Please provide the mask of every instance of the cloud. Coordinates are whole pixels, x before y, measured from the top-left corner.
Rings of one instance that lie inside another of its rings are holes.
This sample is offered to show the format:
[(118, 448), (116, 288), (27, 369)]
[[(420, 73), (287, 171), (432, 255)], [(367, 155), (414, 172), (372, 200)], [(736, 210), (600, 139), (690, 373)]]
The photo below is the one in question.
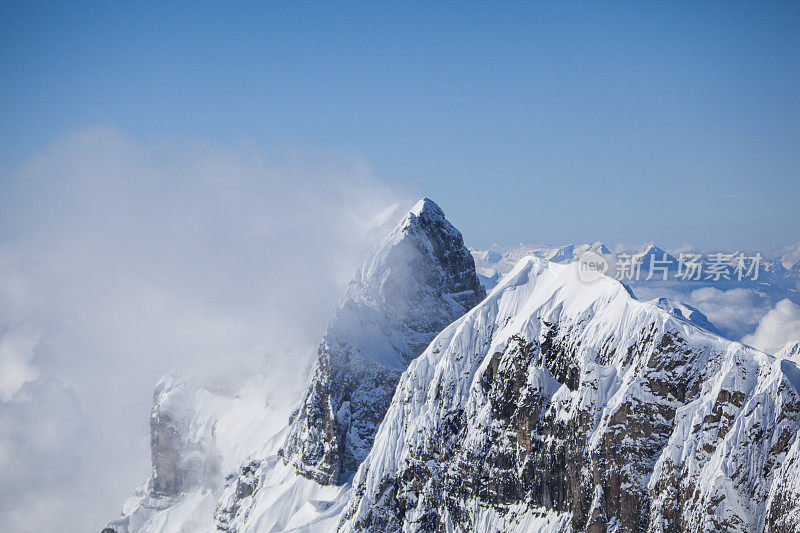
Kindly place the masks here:
[(714, 324), (730, 338), (736, 340), (753, 331), (761, 318), (770, 308), (769, 299), (762, 293), (753, 289), (741, 288), (722, 290), (712, 287), (704, 287), (690, 292), (688, 303), (702, 311), (709, 319)]
[(275, 397), (289, 398), (302, 384), (301, 369), (307, 365), (339, 295), (370, 242), (397, 204), (410, 204), (413, 199), (378, 180), (360, 159), (296, 151), (270, 156), (250, 147), (222, 147), (196, 143), (136, 143), (111, 128), (94, 128), (74, 133), (37, 155), (12, 174), (0, 177), (0, 462), (0, 530), (93, 530), (118, 515), (122, 501), (149, 475), (148, 423), (153, 387), (160, 376), (168, 372), (237, 376), (266, 371), (273, 378)]
[(771, 308), (773, 300), (767, 295), (757, 290), (746, 288), (739, 288), (724, 290), (713, 287), (704, 287), (692, 290), (692, 284), (687, 283), (682, 287), (675, 286), (668, 288), (657, 284), (650, 286), (644, 284), (636, 286), (635, 291), (638, 298), (642, 300), (648, 300), (660, 297), (667, 297), (684, 302), (698, 309), (729, 339), (738, 340), (754, 331), (760, 320)]
[(768, 353), (773, 354), (783, 347), (787, 342), (800, 340), (800, 306), (787, 299), (778, 302), (775, 307), (763, 316), (754, 333), (743, 338), (742, 341)]
[(100, 428), (91, 428), (74, 391), (53, 378), (26, 382), (18, 392), (14, 402), (0, 402), (0, 510), (0, 524), (4, 531), (57, 531), (72, 530), (75, 525), (85, 524), (84, 531), (98, 530), (97, 525), (84, 522), (83, 513), (97, 514), (97, 509), (91, 509), (102, 501), (85, 481), (99, 482), (101, 488), (115, 485), (112, 471), (106, 471), (96, 478), (87, 473), (101, 464), (83, 451), (98, 449), (89, 439), (96, 437)]
[(683, 253), (698, 253), (700, 252), (696, 246), (692, 244), (683, 242), (683, 243), (678, 245), (667, 250), (670, 254), (677, 258)]
[(14, 328), (0, 336), (0, 401), (10, 401), (25, 383), (35, 380), (39, 375), (38, 371), (31, 363), (35, 346), (38, 342), (38, 335), (29, 328)]

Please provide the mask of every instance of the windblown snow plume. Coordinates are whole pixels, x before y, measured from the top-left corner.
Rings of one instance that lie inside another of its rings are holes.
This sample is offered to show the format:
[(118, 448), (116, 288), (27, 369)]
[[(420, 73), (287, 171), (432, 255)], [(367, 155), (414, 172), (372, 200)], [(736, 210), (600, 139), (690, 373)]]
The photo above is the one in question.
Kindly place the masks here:
[(461, 234), (445, 218), (440, 208), (431, 200), (423, 199), (409, 212), (372, 257), (358, 271), (348, 287), (348, 292), (321, 344), (312, 382), (294, 420), (284, 453), (289, 460), (295, 463), (300, 473), (323, 484), (342, 482), (353, 474), (370, 449), (374, 435), (387, 407), (401, 372), (425, 349), (436, 334), (479, 302), (486, 295), (476, 276), (473, 258), (464, 246)]

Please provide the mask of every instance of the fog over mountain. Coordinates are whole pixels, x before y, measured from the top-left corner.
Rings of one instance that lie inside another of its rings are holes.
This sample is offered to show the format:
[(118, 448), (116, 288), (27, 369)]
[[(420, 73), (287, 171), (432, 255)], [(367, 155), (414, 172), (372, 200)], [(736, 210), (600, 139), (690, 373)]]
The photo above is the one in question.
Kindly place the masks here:
[(150, 472), (149, 417), (156, 382), (165, 374), (212, 376), (218, 387), (236, 390), (243, 377), (264, 373), (261, 402), (269, 401), (285, 421), (294, 406), (316, 351), (318, 337), (354, 269), (389, 220), (393, 224), (398, 204), (410, 205), (414, 198), (380, 183), (363, 161), (329, 153), (292, 150), (270, 156), (250, 147), (222, 147), (193, 142), (137, 143), (111, 128), (94, 128), (70, 134), (4, 177), (0, 199), (0, 473), (0, 528), (9, 531), (92, 531), (119, 512), (120, 504)]
[[(160, 476), (142, 486), (123, 510), (138, 521), (114, 522), (117, 531), (154, 531), (201, 524), (260, 531), (260, 527), (338, 526), (351, 497), (350, 480), (369, 451), (400, 372), (441, 328), (479, 302), (482, 295), (453, 311), (444, 294), (464, 295), (467, 288), (434, 289), (411, 315), (389, 327), (379, 320), (358, 349), (373, 361), (380, 334), (400, 349), (402, 366), (384, 360), (383, 397), (348, 391), (330, 416), (339, 436), (330, 442), (324, 435), (308, 391), (319, 340), (338, 301), (355, 290), (347, 281), (397, 225), (414, 196), (378, 180), (363, 161), (328, 154), (293, 151), (271, 156), (246, 147), (228, 148), (177, 142), (137, 143), (108, 127), (75, 132), (33, 157), (5, 179), (0, 212), (0, 426), (2, 472), (0, 524), (17, 531), (52, 530), (67, 524), (76, 529), (94, 530), (120, 513), (122, 503), (146, 480), (152, 462)], [(771, 353), (790, 353), (799, 336), (796, 247), (789, 246), (766, 259), (770, 269), (759, 284), (632, 283), (633, 292), (676, 318)], [(421, 260), (398, 254), (387, 272), (417, 264), (405, 275), (428, 288), (432, 274), (417, 268), (431, 259), (466, 280), (475, 275), (489, 292), (527, 255), (569, 265), (588, 250), (608, 258), (618, 254), (602, 243), (487, 251), (457, 252), (464, 243), (434, 202), (424, 200), (412, 220), (441, 220), (443, 234), (418, 241)], [(408, 306), (398, 292), (376, 293), (386, 272), (373, 261), (363, 272), (361, 293), (392, 295), (381, 314)], [(444, 307), (428, 333), (411, 335), (403, 329), (440, 305)], [(662, 249), (648, 246), (627, 248), (642, 262), (657, 260)], [(353, 360), (344, 358), (334, 376), (355, 387), (364, 377), (348, 378)], [(336, 344), (356, 342), (351, 325), (335, 333)], [(289, 485), (306, 495), (290, 500), (275, 496)], [(288, 430), (289, 419), (316, 422)], [(335, 391), (341, 385), (326, 378), (323, 389)], [(338, 456), (310, 451), (341, 447)], [(186, 499), (197, 490), (210, 491), (200, 500)], [(371, 423), (359, 426), (367, 411), (376, 412)], [(309, 511), (309, 502), (331, 502), (318, 508)], [(303, 401), (310, 410), (297, 418)]]

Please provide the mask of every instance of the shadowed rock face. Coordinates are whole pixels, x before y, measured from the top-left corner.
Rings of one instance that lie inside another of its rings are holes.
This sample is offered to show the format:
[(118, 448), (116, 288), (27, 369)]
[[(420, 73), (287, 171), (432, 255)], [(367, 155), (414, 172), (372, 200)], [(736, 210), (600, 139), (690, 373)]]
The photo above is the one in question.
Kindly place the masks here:
[(191, 454), (190, 443), (185, 442), (178, 426), (179, 422), (168, 412), (153, 410), (150, 421), (151, 431), (151, 459), (153, 467), (153, 475), (150, 482), (151, 490), (156, 494), (168, 496), (175, 496), (193, 489), (200, 478), (197, 466), (183, 465), (185, 455)]
[(652, 305), (635, 301), (620, 284), (609, 278), (594, 285), (580, 284), (572, 266), (553, 265), (531, 258), (522, 262), (482, 303), (439, 335), (403, 376), (370, 453), (355, 476), (351, 499), (339, 525), (343, 531), (623, 531), (627, 532), (718, 531), (797, 531), (800, 504), (799, 371), (793, 361), (775, 358), (714, 335)]
[(375, 433), (388, 407), (399, 377), (410, 361), (420, 354), (440, 331), (483, 299), (485, 294), (476, 274), (473, 258), (465, 246), (461, 235), (445, 218), (440, 208), (430, 200), (424, 198), (406, 216), (374, 254), (357, 272), (319, 347), (318, 358), (302, 405), (292, 417), (290, 433), (281, 452), (285, 461), (294, 463), (299, 473), (322, 484), (335, 484), (352, 475), (371, 448)]
[(152, 475), (148, 483), (148, 488), (151, 494), (161, 497), (175, 497), (200, 487), (209, 486), (219, 469), (220, 459), (214, 448), (214, 427), (192, 428), (193, 412), (191, 406), (194, 399), (192, 394), (198, 389), (189, 383), (172, 376), (166, 376), (158, 383), (154, 395), (154, 402), (150, 419)]

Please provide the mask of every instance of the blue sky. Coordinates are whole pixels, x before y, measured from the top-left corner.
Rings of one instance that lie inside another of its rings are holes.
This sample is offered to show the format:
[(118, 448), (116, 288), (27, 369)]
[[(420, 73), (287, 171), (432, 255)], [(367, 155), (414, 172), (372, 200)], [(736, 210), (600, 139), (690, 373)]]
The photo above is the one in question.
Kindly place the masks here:
[(8, 171), (74, 130), (96, 125), (109, 125), (140, 142), (164, 138), (201, 140), (225, 146), (252, 144), (266, 151), (298, 146), (364, 157), (381, 179), (404, 185), (437, 200), (472, 245), (483, 247), (492, 243), (593, 241), (636, 243), (653, 240), (668, 246), (689, 242), (707, 248), (764, 250), (800, 239), (800, 8), (798, 3), (345, 3), (157, 3), (1, 2), (0, 17), (0, 170)]

